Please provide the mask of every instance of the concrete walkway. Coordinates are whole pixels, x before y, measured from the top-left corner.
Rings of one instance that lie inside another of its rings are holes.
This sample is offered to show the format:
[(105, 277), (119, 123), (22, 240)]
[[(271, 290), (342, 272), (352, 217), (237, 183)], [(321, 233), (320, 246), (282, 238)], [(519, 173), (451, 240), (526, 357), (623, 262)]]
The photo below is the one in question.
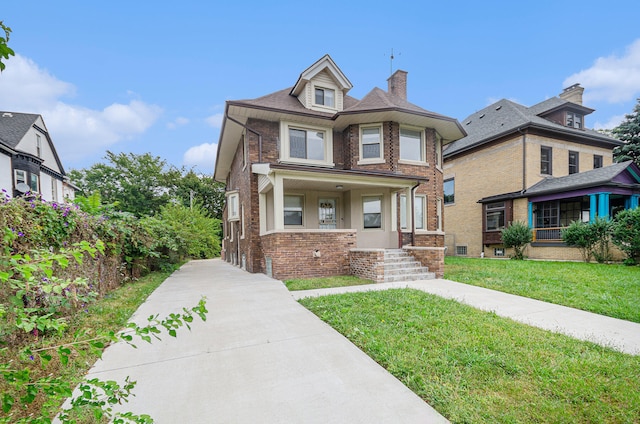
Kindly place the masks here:
[(485, 311), (489, 311), (525, 324), (560, 333), (582, 340), (588, 341), (629, 354), (640, 355), (640, 324), (604, 316), (571, 308), (492, 290), (442, 279), (410, 282), (392, 283), (290, 292), (296, 300), (306, 297), (340, 293), (376, 290), (384, 290), (392, 288), (411, 288), (421, 290), (438, 296), (455, 300)]
[(151, 344), (140, 342), (136, 350), (122, 343), (110, 346), (88, 376), (123, 382), (126, 376), (137, 382), (134, 397), (120, 410), (150, 414), (158, 424), (190, 423), (444, 423), (449, 422), (350, 342), (296, 302), (282, 283), (260, 274), (250, 274), (219, 260), (190, 261), (165, 281), (135, 313), (133, 321), (143, 324), (148, 316), (158, 314), (162, 316), (196, 305), (202, 295), (207, 296), (208, 319), (204, 324), (196, 317), (191, 332), (179, 329), (177, 338), (166, 337)]

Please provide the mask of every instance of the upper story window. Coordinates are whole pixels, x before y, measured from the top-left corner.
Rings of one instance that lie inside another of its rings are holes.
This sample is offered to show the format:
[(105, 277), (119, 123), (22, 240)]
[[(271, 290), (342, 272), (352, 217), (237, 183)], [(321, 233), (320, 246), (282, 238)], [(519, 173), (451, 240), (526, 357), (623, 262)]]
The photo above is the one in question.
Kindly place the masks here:
[(566, 112), (566, 120), (565, 125), (572, 128), (582, 129), (583, 127), (583, 115), (581, 114), (576, 113), (572, 112)]
[(240, 220), (239, 207), (239, 196), (237, 192), (227, 194), (227, 203), (228, 209), (227, 214), (227, 218), (229, 221), (236, 220)]
[(444, 204), (446, 205), (455, 203), (455, 182), (454, 178), (452, 178), (444, 181)]
[(15, 184), (16, 186), (21, 183), (27, 184), (27, 175), (26, 171), (22, 170), (15, 170)]
[(331, 89), (316, 87), (315, 90), (315, 104), (318, 105), (334, 108), (335, 106), (335, 91)]
[(435, 161), (436, 167), (441, 168), (442, 168), (442, 138), (437, 134), (436, 133), (435, 148)]
[(541, 146), (540, 157), (541, 157), (540, 162), (540, 173), (546, 175), (552, 175), (552, 148), (545, 146)]
[(287, 123), (282, 123), (281, 128), (283, 143), (281, 150), (281, 160), (285, 162), (291, 162), (315, 165), (328, 166), (333, 166), (333, 150), (332, 133), (330, 129), (315, 127), (305, 127)]
[(363, 225), (365, 229), (378, 229), (382, 228), (382, 196), (370, 196), (368, 197), (363, 197)]
[(579, 153), (575, 151), (569, 151), (568, 162), (568, 164), (569, 174), (579, 173)]
[(41, 151), (42, 147), (41, 140), (41, 136), (38, 134), (36, 134), (36, 155), (39, 157), (41, 157)]
[(400, 128), (400, 160), (412, 162), (425, 162), (424, 132), (420, 130), (405, 128)]
[(595, 169), (604, 167), (603, 166), (603, 156), (601, 155), (594, 155), (593, 158), (593, 168)]
[(384, 160), (383, 156), (382, 141), (382, 125), (361, 127), (360, 138), (360, 162), (379, 162)]

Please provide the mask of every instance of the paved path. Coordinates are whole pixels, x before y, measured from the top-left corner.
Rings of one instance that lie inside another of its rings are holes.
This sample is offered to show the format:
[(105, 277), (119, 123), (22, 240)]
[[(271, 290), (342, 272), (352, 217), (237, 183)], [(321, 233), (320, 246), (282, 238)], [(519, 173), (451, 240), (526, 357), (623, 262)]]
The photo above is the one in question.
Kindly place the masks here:
[(442, 279), (400, 283), (387, 283), (339, 288), (311, 290), (291, 292), (294, 299), (337, 293), (355, 292), (373, 290), (383, 290), (391, 288), (413, 288), (446, 298), (450, 298), (482, 310), (495, 312), (499, 316), (507, 317), (526, 324), (571, 336), (583, 340), (590, 341), (626, 353), (640, 355), (640, 324), (604, 316), (571, 308), (492, 290)]
[(152, 344), (138, 343), (137, 350), (121, 343), (110, 346), (88, 375), (122, 382), (127, 375), (137, 382), (135, 396), (121, 410), (151, 414), (158, 424), (243, 423), (442, 423), (449, 422), (350, 342), (296, 302), (282, 283), (260, 274), (249, 274), (218, 259), (189, 262), (165, 281), (135, 313), (133, 320), (141, 324), (152, 314), (164, 315), (195, 305), (203, 294), (207, 296), (208, 318), (206, 322), (194, 321), (191, 331), (179, 331), (176, 340), (168, 336)]

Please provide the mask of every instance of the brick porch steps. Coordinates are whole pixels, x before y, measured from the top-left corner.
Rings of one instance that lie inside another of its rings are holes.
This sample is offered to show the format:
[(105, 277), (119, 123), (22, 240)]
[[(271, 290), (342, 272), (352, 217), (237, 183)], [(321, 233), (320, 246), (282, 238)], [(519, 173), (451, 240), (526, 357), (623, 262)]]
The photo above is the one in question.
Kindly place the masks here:
[(384, 282), (394, 282), (411, 281), (432, 279), (436, 278), (435, 273), (429, 272), (428, 268), (423, 266), (404, 250), (400, 249), (386, 249), (384, 255)]

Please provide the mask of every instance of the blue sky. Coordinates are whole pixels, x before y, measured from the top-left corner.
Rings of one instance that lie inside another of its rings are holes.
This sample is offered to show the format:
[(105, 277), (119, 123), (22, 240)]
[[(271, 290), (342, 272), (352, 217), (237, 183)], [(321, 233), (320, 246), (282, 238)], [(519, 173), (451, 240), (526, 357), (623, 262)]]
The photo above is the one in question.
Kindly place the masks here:
[(42, 114), (67, 171), (101, 161), (106, 151), (143, 153), (149, 152), (173, 164), (212, 173), (225, 100), (256, 98), (293, 85), (302, 71), (328, 52), (355, 87), (348, 93), (359, 99), (376, 86), (386, 90), (392, 47), (395, 53), (393, 68), (408, 71), (408, 99), (416, 105), (460, 120), (502, 97), (530, 106), (560, 93), (563, 88), (579, 81), (585, 88), (585, 105), (597, 110), (586, 118), (587, 127), (615, 127), (632, 110), (640, 93), (640, 3), (636, 1), (571, 1), (413, 2), (341, 1), (306, 2), (280, 1), (120, 1), (37, 1), (3, 2), (0, 19), (13, 30), (9, 45), (17, 52), (0, 76), (0, 110)]

